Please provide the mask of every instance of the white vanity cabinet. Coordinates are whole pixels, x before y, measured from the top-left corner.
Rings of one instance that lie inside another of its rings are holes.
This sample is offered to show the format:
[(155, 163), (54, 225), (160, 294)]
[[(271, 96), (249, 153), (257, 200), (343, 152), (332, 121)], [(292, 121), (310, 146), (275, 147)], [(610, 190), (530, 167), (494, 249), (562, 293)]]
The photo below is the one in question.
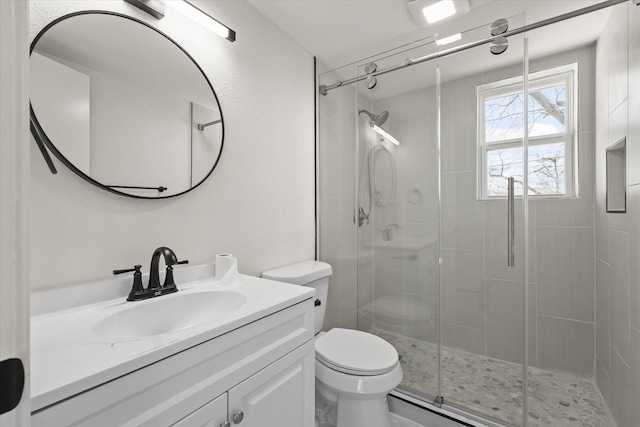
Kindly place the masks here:
[(173, 426), (178, 427), (223, 427), (236, 425), (247, 427), (283, 427), (312, 426), (314, 417), (313, 398), (308, 387), (309, 375), (313, 376), (314, 352), (313, 342), (308, 342), (249, 378), (180, 421)]
[(76, 395), (36, 411), (32, 415), (33, 427), (78, 426), (197, 426), (218, 427), (223, 426), (256, 427), (314, 427), (314, 333), (313, 299), (308, 299), (216, 337), (205, 341)]

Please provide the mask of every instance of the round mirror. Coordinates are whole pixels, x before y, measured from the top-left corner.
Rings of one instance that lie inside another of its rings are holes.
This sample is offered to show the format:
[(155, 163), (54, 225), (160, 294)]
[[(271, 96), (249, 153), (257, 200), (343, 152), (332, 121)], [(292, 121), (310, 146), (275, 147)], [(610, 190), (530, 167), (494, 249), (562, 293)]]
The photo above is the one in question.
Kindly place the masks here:
[(147, 198), (167, 198), (187, 192), (202, 183), (213, 171), (221, 154), (224, 132), (221, 109), (213, 88), (202, 70), (190, 55), (169, 37), (145, 23), (127, 16), (109, 12), (88, 12), (67, 15), (51, 23), (38, 34), (31, 46), (30, 68), (31, 74), (31, 108), (32, 134), (43, 150), (45, 144), (59, 160), (84, 179), (107, 190), (132, 197)]

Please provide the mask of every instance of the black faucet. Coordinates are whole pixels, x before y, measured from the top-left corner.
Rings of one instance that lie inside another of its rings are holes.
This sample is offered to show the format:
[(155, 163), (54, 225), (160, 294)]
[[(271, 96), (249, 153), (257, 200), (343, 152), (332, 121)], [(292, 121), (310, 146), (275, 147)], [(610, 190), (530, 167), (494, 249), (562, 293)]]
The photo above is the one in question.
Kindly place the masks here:
[[(141, 265), (137, 265), (132, 269), (114, 270), (113, 275), (134, 271), (134, 280), (132, 288), (127, 299), (129, 301), (136, 301), (167, 294), (177, 292), (178, 290), (173, 278), (173, 265), (182, 264), (187, 264), (189, 260), (178, 261), (174, 251), (167, 247), (159, 247), (154, 251), (151, 261), (149, 282), (146, 290), (142, 283)], [(160, 286), (159, 273), (159, 263), (160, 255), (163, 255), (166, 266), (166, 274), (164, 284)]]

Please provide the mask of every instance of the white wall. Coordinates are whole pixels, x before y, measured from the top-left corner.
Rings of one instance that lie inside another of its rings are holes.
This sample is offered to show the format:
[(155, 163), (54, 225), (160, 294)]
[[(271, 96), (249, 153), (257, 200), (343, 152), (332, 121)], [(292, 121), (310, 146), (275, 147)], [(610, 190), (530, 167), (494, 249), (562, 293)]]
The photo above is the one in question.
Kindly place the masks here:
[(216, 90), (225, 120), (225, 140), (221, 160), (211, 177), (197, 189), (183, 196), (165, 200), (136, 200), (110, 194), (85, 182), (58, 163), (60, 173), (52, 177), (32, 142), (31, 286), (34, 290), (107, 277), (113, 269), (140, 263), (147, 270), (153, 248), (164, 245), (173, 248), (179, 257), (195, 263), (212, 262), (216, 253), (230, 252), (238, 256), (241, 273), (257, 275), (263, 270), (314, 256), (314, 96), (312, 56), (243, 1), (223, 2), (196, 1), (197, 5), (237, 31), (237, 42), (230, 43), (168, 9), (165, 18), (158, 21), (121, 0), (84, 0), (32, 0), (31, 5), (30, 39), (51, 20), (71, 12), (90, 9), (110, 10), (128, 14), (156, 26), (183, 46), (200, 64)]
[[(640, 314), (640, 122), (638, 118), (640, 111), (640, 7), (628, 2), (613, 8), (609, 19), (598, 42), (596, 56), (596, 285), (596, 378), (598, 386), (610, 409), (618, 427), (637, 426), (640, 419)], [(623, 137), (627, 138), (627, 162), (626, 213), (606, 213), (606, 148), (614, 144)]]
[(18, 358), (22, 360), (26, 372), (25, 385), (21, 401), (15, 410), (0, 415), (0, 427), (28, 426), (30, 411), (29, 332), (28, 257), (28, 222), (26, 218), (28, 211), (29, 178), (28, 173), (29, 152), (28, 147), (28, 81), (27, 34), (28, 8), (24, 1), (0, 1), (0, 49), (2, 56), (0, 64), (0, 146), (0, 269), (3, 273), (0, 277), (0, 360)]

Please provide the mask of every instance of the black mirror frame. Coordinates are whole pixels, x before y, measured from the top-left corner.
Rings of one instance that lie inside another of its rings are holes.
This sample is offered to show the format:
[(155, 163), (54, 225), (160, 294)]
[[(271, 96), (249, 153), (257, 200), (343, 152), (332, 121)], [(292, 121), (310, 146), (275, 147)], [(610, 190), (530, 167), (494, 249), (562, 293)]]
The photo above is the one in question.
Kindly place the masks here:
[(199, 70), (211, 90), (219, 109), (222, 129), (219, 154), (211, 169), (202, 180), (185, 191), (167, 196), (154, 197), (140, 196), (118, 191), (99, 182), (87, 175), (76, 167), (59, 151), (48, 137), (41, 126), (30, 103), (30, 127), (31, 133), (43, 156), (52, 174), (56, 175), (57, 171), (45, 147), (55, 155), (57, 159), (73, 172), (86, 181), (102, 189), (112, 193), (132, 198), (153, 200), (166, 199), (182, 195), (196, 188), (209, 178), (218, 164), (222, 155), (224, 144), (225, 131), (223, 114), (219, 99), (210, 81), (204, 71), (191, 55), (179, 44), (166, 34), (147, 23), (136, 18), (116, 12), (97, 10), (88, 10), (71, 13), (58, 18), (46, 25), (36, 36), (30, 46), (29, 55), (31, 55), (41, 37), (52, 27), (62, 21), (79, 15), (100, 14), (115, 16), (130, 20), (142, 25), (156, 32), (171, 42), (187, 56)]

